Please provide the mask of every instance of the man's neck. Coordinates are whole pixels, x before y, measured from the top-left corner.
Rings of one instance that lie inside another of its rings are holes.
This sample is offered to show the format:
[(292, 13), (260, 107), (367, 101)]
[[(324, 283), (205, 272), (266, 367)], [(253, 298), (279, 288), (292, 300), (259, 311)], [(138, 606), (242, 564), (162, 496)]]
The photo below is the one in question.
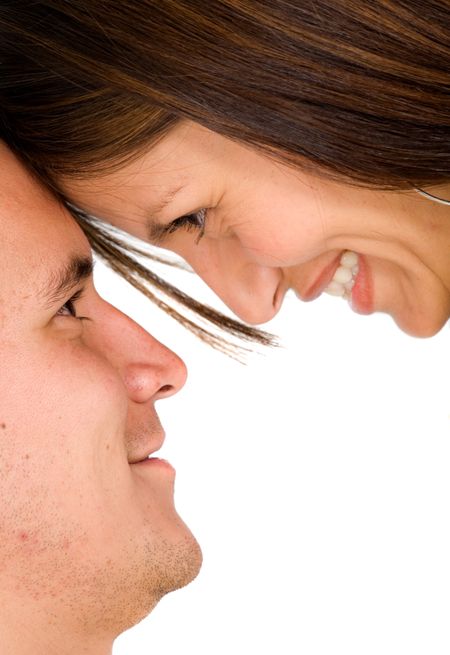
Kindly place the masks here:
[(74, 634), (73, 630), (58, 621), (54, 613), (48, 612), (44, 615), (39, 612), (30, 613), (16, 605), (9, 600), (2, 601), (2, 610), (0, 618), (0, 655), (62, 655), (112, 655), (113, 638), (100, 638), (90, 635)]

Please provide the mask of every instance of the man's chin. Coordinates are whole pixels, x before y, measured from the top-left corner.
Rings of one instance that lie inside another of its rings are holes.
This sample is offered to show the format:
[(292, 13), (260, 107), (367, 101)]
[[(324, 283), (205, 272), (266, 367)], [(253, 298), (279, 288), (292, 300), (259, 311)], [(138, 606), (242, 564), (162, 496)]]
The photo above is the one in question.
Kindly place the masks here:
[(160, 597), (166, 594), (181, 588), (187, 585), (195, 579), (199, 573), (203, 559), (201, 548), (193, 535), (190, 532), (183, 542), (178, 543), (176, 547), (172, 552), (172, 558), (168, 564), (167, 575), (160, 578)]
[(148, 545), (145, 561), (145, 570), (141, 570), (144, 584), (148, 584), (148, 588), (155, 590), (157, 594), (158, 600), (163, 596), (187, 585), (196, 578), (200, 570), (203, 559), (201, 548), (193, 534), (178, 514), (172, 525), (172, 530), (160, 535), (159, 538), (153, 535), (152, 543)]
[(187, 534), (178, 542), (159, 542), (157, 554), (153, 548), (149, 553), (145, 563), (141, 567), (140, 575), (136, 569), (127, 584), (128, 590), (122, 589), (124, 595), (122, 603), (118, 604), (116, 610), (120, 607), (121, 611), (115, 616), (118, 620), (116, 636), (145, 619), (164, 596), (186, 586), (196, 578), (202, 565), (202, 554), (199, 544), (191, 533), (186, 529)]

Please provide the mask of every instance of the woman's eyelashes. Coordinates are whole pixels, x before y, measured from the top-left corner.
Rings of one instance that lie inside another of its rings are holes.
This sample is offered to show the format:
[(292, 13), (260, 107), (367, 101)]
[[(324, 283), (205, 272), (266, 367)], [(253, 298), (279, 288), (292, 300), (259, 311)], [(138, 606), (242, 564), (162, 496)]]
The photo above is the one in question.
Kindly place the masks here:
[(181, 229), (189, 231), (199, 231), (196, 241), (197, 244), (204, 235), (205, 231), (207, 215), (207, 209), (203, 208), (195, 212), (188, 214), (176, 219), (163, 228), (162, 236), (175, 233)]
[(66, 317), (75, 318), (80, 321), (87, 320), (87, 317), (77, 315), (76, 307), (76, 303), (80, 300), (84, 291), (84, 287), (72, 295), (60, 308), (55, 315), (61, 317)]

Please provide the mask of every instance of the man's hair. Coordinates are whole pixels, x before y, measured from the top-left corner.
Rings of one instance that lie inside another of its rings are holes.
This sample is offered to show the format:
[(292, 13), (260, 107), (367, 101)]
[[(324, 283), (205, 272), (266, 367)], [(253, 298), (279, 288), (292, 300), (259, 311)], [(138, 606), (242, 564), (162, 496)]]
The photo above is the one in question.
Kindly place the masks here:
[[(203, 0), (123, 0), (119, 2), (80, 0), (0, 0), (0, 134), (39, 176), (58, 193), (58, 176), (81, 177), (114, 170), (146, 151), (182, 119), (188, 119), (284, 163), (348, 184), (395, 191), (450, 181), (450, 6), (447, 0), (380, 0), (309, 0), (299, 3), (286, 0), (226, 0), (207, 2)], [(140, 280), (148, 290), (148, 284), (208, 321), (244, 338), (270, 343), (270, 336), (227, 318), (182, 294), (142, 266), (141, 270), (123, 242), (91, 220), (87, 230), (94, 249), (134, 284)], [(173, 315), (208, 340), (208, 332), (171, 309)], [(78, 217), (86, 225), (87, 216)]]

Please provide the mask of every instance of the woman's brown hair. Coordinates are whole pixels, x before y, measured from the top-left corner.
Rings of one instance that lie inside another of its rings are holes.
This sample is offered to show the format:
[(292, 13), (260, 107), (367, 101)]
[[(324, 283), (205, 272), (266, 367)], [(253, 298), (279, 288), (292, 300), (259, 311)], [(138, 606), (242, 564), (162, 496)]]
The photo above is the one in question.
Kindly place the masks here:
[[(393, 190), (443, 183), (450, 181), (450, 6), (447, 0), (305, 0), (297, 3), (292, 0), (120, 0), (0, 0), (0, 135), (56, 193), (59, 176), (82, 177), (91, 173), (112, 170), (148, 149), (181, 119), (189, 119), (282, 161), (346, 183)], [(143, 267), (139, 268), (124, 242), (92, 220), (85, 225), (94, 249), (135, 285), (145, 281), (211, 322), (246, 338), (270, 343), (270, 336), (226, 318), (188, 298)], [(210, 337), (200, 326), (200, 336)]]

